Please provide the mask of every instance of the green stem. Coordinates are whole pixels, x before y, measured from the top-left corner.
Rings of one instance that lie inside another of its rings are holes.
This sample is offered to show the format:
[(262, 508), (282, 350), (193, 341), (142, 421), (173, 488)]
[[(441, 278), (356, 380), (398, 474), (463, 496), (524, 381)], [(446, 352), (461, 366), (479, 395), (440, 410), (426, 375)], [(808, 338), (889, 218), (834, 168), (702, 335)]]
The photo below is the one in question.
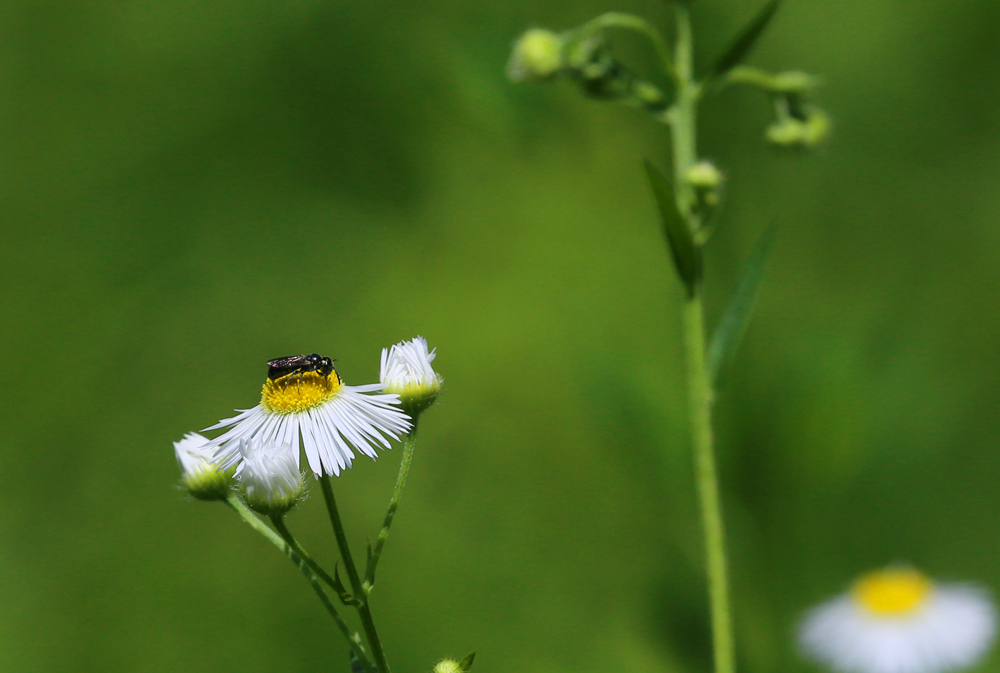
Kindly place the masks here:
[(370, 593), (375, 581), (375, 572), (386, 540), (403, 492), (412, 460), (415, 447), (419, 414), (412, 415), (413, 425), (409, 433), (403, 440), (403, 454), (393, 494), (384, 519), (383, 525), (376, 540), (366, 571), (364, 586), (366, 594)]
[(312, 558), (301, 546), (294, 537), (284, 522), (284, 516), (270, 516), (270, 520), (281, 537), (308, 566), (313, 572), (329, 586), (337, 591), (336, 581), (317, 563)]
[(616, 12), (608, 12), (593, 19), (582, 26), (573, 36), (574, 42), (589, 37), (609, 28), (619, 28), (636, 31), (647, 37), (651, 42), (665, 69), (671, 77), (676, 79), (676, 74), (668, 45), (659, 31), (646, 20), (634, 15)]
[(373, 620), (364, 587), (357, 572), (337, 507), (329, 475), (324, 474), (319, 478), (321, 485), (330, 519), (345, 568), (349, 578), (354, 596), (359, 602), (356, 606), (362, 625), (368, 639), (379, 673), (391, 673)]
[[(692, 295), (686, 298), (683, 309), (684, 339), (690, 417), (697, 484), (705, 542), (713, 639), (714, 673), (735, 673), (734, 648), (729, 602), (724, 528), (714, 454), (711, 412), (713, 391), (706, 364), (704, 313), (701, 287), (696, 287)], [(675, 65), (679, 80), (677, 102), (668, 112), (666, 119), (671, 128), (674, 165), (674, 182), (679, 210), (693, 233), (697, 234), (701, 227), (700, 217), (694, 207), (694, 194), (685, 177), (686, 170), (697, 160), (697, 106), (701, 93), (699, 85), (694, 81), (693, 58), (693, 40), (689, 9), (684, 2), (676, 2), (676, 26)]]
[(688, 384), (689, 410), (695, 461), (696, 476), (705, 541), (712, 626), (715, 673), (735, 673), (734, 649), (729, 602), (724, 528), (713, 446), (711, 411), (713, 393), (706, 366), (703, 309), (700, 293), (684, 302), (684, 337)]
[(350, 645), (366, 673), (376, 673), (375, 667), (365, 651), (359, 634), (353, 632), (351, 628), (339, 613), (320, 583), (317, 577), (302, 556), (288, 543), (281, 538), (255, 515), (247, 507), (234, 493), (226, 499), (226, 503), (252, 527), (280, 550), (288, 556), (304, 575)]

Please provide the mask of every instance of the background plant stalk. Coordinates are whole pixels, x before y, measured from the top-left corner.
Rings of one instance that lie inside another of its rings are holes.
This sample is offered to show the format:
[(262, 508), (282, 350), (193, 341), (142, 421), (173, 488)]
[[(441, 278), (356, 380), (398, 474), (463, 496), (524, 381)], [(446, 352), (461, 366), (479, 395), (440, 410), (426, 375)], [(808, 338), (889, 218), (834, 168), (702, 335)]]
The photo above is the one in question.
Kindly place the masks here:
[[(714, 673), (735, 673), (734, 648), (730, 611), (724, 528), (714, 453), (711, 411), (713, 400), (713, 384), (707, 367), (702, 284), (698, 283), (686, 296), (683, 308), (684, 342), (689, 410), (698, 494), (704, 532), (713, 640)], [(676, 6), (676, 37), (674, 62), (678, 86), (676, 102), (667, 114), (667, 123), (671, 126), (674, 188), (678, 203), (678, 209), (691, 231), (696, 234), (702, 225), (700, 217), (694, 210), (692, 189), (685, 179), (686, 170), (697, 161), (696, 123), (697, 105), (702, 90), (693, 77), (693, 44), (689, 8), (679, 1)]]

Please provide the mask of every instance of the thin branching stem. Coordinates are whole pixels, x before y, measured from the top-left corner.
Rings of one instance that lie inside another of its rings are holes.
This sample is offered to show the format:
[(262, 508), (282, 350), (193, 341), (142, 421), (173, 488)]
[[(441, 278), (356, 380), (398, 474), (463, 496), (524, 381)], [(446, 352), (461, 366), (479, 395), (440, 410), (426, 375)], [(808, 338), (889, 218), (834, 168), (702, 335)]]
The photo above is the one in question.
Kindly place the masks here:
[(415, 447), (419, 414), (414, 414), (413, 419), (413, 425), (410, 431), (403, 440), (403, 454), (393, 494), (384, 519), (383, 525), (379, 533), (372, 551), (372, 555), (367, 567), (364, 585), (367, 594), (374, 585), (376, 568), (378, 564), (405, 486)]
[(305, 550), (294, 537), (285, 523), (283, 516), (278, 515), (270, 517), (270, 520), (281, 537), (302, 559), (317, 576), (331, 588), (337, 591), (337, 585), (333, 577), (328, 574)]
[(322, 586), (317, 576), (309, 565), (293, 546), (284, 540), (255, 515), (236, 495), (232, 493), (225, 502), (254, 529), (284, 553), (299, 569), (309, 582), (318, 597), (335, 622), (338, 628), (347, 640), (366, 673), (377, 673), (375, 666), (364, 649), (360, 635), (351, 628), (339, 613)]
[(648, 38), (667, 73), (676, 81), (677, 75), (668, 44), (658, 29), (643, 18), (630, 14), (615, 12), (608, 12), (593, 19), (582, 26), (573, 37), (577, 39), (584, 39), (610, 28), (619, 28), (638, 32)]

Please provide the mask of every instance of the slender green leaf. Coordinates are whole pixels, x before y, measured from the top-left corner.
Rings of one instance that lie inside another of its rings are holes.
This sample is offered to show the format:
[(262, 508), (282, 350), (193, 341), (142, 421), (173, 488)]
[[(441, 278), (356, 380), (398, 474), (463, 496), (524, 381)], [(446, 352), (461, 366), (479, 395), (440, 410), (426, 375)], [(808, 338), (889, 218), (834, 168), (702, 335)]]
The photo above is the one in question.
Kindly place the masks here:
[(707, 357), (707, 366), (711, 380), (716, 384), (720, 382), (722, 373), (733, 361), (748, 326), (770, 254), (773, 248), (776, 236), (776, 226), (772, 224), (764, 232), (751, 252), (730, 302), (715, 332)]
[(334, 588), (342, 602), (346, 605), (360, 605), (359, 601), (351, 594), (347, 590), (339, 576), (338, 566), (335, 564), (334, 581)]
[(734, 40), (719, 59), (713, 65), (706, 78), (706, 82), (722, 78), (728, 71), (743, 61), (767, 27), (779, 7), (780, 0), (770, 0)]
[(671, 187), (665, 176), (648, 159), (643, 161), (661, 216), (663, 226), (670, 248), (676, 270), (689, 296), (693, 296), (702, 275), (702, 261), (700, 248), (695, 242), (690, 229), (678, 211)]
[(476, 651), (473, 651), (459, 662), (459, 666), (460, 670), (464, 673), (468, 673), (471, 668), (476, 655)]

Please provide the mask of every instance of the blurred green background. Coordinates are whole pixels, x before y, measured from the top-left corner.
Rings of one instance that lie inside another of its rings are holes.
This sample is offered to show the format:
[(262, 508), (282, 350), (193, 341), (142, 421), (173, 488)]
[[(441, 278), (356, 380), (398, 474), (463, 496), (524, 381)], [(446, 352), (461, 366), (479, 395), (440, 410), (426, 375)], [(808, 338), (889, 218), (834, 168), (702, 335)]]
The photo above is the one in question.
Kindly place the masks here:
[[(368, 1), (63, 2), (10, 0), (0, 5), (0, 171), (4, 446), (0, 528), (0, 669), (7, 671), (346, 671), (346, 647), (298, 572), (223, 506), (190, 501), (179, 491), (171, 441), (257, 402), (267, 358), (313, 350), (333, 356), (348, 384), (373, 382), (381, 347), (421, 334), (436, 348), (447, 391), (425, 418), (409, 487), (383, 558), (373, 608), (396, 671), (428, 671), (438, 658), (478, 649), (477, 672), (707, 671), (710, 663), (705, 588), (683, 400), (677, 283), (670, 270), (640, 158), (669, 165), (666, 130), (636, 110), (582, 99), (572, 85), (512, 85), (503, 76), (511, 41), (527, 26), (566, 29), (613, 8), (670, 25), (662, 0), (515, 0), (502, 3)], [(820, 101), (835, 121), (831, 142), (815, 156), (781, 156), (764, 143), (770, 105), (755, 91), (729, 89), (703, 107), (701, 148), (730, 178), (725, 211), (708, 253), (710, 316), (717, 316), (755, 239), (771, 220), (781, 223), (780, 238), (744, 350), (716, 408), (741, 670), (751, 673), (811, 671), (791, 647), (796, 616), (869, 568), (904, 559), (939, 577), (999, 586), (1000, 406), (1000, 114), (1000, 6), (991, 0), (938, 3), (789, 0), (750, 62), (767, 69), (804, 69), (826, 78)], [(395, 451), (357, 463), (335, 483), (356, 553), (380, 523), (400, 458)], [(755, 11), (757, 3), (699, 0), (695, 12), (699, 59), (705, 64)], [(322, 561), (336, 558), (317, 489), (288, 523)], [(616, 43), (643, 62), (645, 47), (619, 35)], [(1000, 670), (997, 654), (979, 670)]]

